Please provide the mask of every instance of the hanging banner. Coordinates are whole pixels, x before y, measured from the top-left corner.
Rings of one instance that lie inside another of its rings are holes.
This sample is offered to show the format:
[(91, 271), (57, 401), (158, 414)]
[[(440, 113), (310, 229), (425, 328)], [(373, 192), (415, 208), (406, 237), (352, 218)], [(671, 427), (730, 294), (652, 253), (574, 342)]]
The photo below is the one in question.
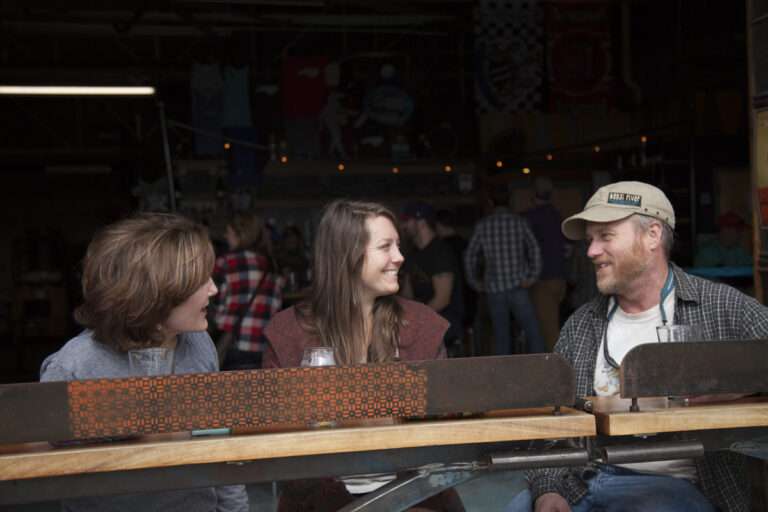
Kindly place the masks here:
[(540, 109), (542, 102), (542, 86), (544, 63), (542, 36), (543, 30), (541, 9), (538, 0), (480, 0), (476, 13), (475, 32), (475, 92), (478, 113), (499, 112), (503, 113), (531, 111)]
[(575, 107), (600, 105), (608, 107), (614, 103), (616, 82), (615, 75), (616, 70), (612, 53), (611, 26), (612, 9), (607, 2), (585, 2), (564, 1), (546, 4), (544, 12), (547, 37), (547, 68), (549, 87), (549, 107), (552, 112), (570, 111)]

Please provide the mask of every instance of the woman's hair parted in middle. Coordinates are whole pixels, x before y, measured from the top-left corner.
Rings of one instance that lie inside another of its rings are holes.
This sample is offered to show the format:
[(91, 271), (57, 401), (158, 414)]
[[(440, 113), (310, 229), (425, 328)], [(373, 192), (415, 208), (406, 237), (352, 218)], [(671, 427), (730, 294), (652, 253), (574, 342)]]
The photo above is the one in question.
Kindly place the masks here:
[(306, 328), (318, 336), (322, 344), (334, 348), (340, 364), (355, 364), (363, 361), (374, 362), (394, 360), (398, 343), (402, 309), (393, 296), (378, 297), (373, 306), (372, 338), (365, 354), (365, 324), (361, 304), (362, 282), (361, 277), (369, 236), (365, 220), (386, 217), (397, 228), (396, 216), (388, 209), (379, 203), (344, 200), (336, 200), (326, 206), (319, 224), (314, 243), (313, 280), (308, 299), (297, 308), (299, 319)]
[(176, 214), (145, 213), (111, 224), (98, 233), (89, 244), (83, 265), (82, 287), (84, 302), (75, 312), (76, 321), (93, 330), (95, 339), (122, 351), (158, 345), (163, 341), (162, 325), (174, 308), (182, 303), (209, 280), (214, 265), (214, 253), (206, 227)]

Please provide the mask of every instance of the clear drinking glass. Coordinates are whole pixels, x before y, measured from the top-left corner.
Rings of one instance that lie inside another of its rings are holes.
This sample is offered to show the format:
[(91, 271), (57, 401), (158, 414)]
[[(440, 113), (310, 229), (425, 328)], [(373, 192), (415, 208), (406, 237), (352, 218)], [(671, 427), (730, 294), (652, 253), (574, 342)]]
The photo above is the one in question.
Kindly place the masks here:
[(658, 342), (675, 342), (698, 341), (704, 341), (703, 331), (700, 326), (696, 325), (676, 324), (660, 326), (656, 327), (657, 333)]
[[(699, 325), (672, 324), (672, 325), (657, 326), (657, 335), (659, 343), (676, 342), (704, 341), (704, 335), (703, 330)], [(689, 401), (688, 397), (680, 396), (668, 396), (668, 402), (670, 406), (689, 406)]]
[(305, 348), (302, 359), (301, 364), (302, 367), (328, 366), (335, 366), (336, 364), (333, 349), (329, 347), (308, 347), (310, 348)]
[(173, 349), (162, 347), (154, 347), (149, 348), (130, 350), (128, 353), (130, 370), (132, 375), (139, 376), (155, 376), (171, 374), (173, 369), (174, 353)]
[[(309, 347), (304, 350), (301, 366), (304, 367), (311, 367), (334, 366), (336, 365), (333, 348), (328, 347)], [(313, 428), (333, 427), (338, 424), (334, 421), (322, 421), (320, 422), (313, 422), (308, 425)]]

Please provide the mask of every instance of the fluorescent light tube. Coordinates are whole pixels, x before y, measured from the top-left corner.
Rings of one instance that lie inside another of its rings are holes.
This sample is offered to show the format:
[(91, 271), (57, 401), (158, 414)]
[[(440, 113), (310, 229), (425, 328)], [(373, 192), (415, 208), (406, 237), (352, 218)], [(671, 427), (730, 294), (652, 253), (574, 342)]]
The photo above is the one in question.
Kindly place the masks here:
[(155, 95), (155, 88), (148, 86), (40, 86), (18, 85), (0, 85), (0, 95), (115, 95), (119, 96), (130, 95)]

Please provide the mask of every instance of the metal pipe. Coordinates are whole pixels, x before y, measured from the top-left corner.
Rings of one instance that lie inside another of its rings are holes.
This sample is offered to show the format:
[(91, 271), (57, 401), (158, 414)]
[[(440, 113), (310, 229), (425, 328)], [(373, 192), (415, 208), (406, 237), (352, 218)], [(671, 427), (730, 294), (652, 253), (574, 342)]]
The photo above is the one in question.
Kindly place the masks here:
[(692, 458), (696, 458), (704, 455), (704, 445), (699, 441), (681, 441), (677, 442), (652, 442), (627, 445), (620, 445), (606, 446), (602, 448), (603, 461), (610, 464), (642, 462)]
[(162, 101), (158, 101), (157, 104), (159, 111), (165, 163), (169, 190), (169, 207), (171, 212), (176, 212), (175, 188), (170, 150), (169, 145), (166, 118), (164, 104)]
[(493, 469), (526, 469), (531, 468), (585, 465), (588, 461), (588, 454), (585, 449), (573, 448), (563, 449), (556, 449), (536, 451), (531, 450), (521, 451), (507, 452), (492, 454), (490, 458)]

